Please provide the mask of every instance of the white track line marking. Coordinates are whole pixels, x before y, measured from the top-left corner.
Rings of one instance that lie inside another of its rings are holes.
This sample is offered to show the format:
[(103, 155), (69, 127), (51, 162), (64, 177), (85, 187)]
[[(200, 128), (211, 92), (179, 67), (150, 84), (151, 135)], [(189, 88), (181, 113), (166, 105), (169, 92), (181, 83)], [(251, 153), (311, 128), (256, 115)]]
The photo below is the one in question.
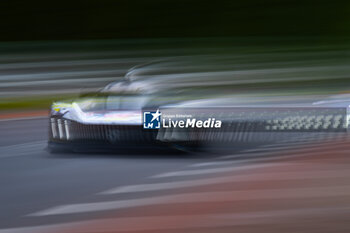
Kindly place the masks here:
[(314, 148), (324, 144), (326, 142), (322, 142), (316, 143), (299, 143), (295, 144), (293, 143), (289, 143), (285, 145), (278, 145), (266, 147), (260, 147), (253, 149), (251, 149), (240, 151), (245, 153), (270, 151), (283, 150), (293, 149), (308, 148)]
[[(285, 218), (291, 219), (309, 216), (330, 216), (334, 214), (346, 214), (350, 211), (350, 206), (333, 207), (299, 208), (279, 210), (257, 211), (252, 211), (243, 213), (211, 214), (183, 215), (159, 216), (134, 217), (109, 218), (98, 220), (90, 220), (67, 223), (16, 228), (0, 229), (0, 233), (28, 233), (67, 232), (75, 233), (104, 232), (120, 232), (142, 230), (147, 230), (184, 229), (196, 227), (217, 227), (243, 225), (260, 224), (264, 224), (274, 222), (278, 219)], [(191, 222), (187, 220), (191, 218)], [(167, 224), (160, 224), (164, 222)]]
[(244, 153), (248, 153), (263, 152), (269, 151), (270, 152), (278, 150), (285, 150), (292, 149), (296, 147), (295, 145), (290, 145), (290, 144), (287, 146), (280, 146), (264, 148), (259, 148), (244, 150), (240, 152)]
[(218, 157), (217, 159), (223, 160), (228, 159), (239, 158), (237, 157), (252, 156), (250, 155), (256, 156), (271, 155), (272, 153), (281, 152), (280, 150), (284, 150), (286, 151), (289, 149), (303, 149), (301, 148), (289, 147), (291, 148), (284, 148), (268, 149), (264, 150), (256, 149), (250, 151), (246, 150), (241, 151), (239, 154), (227, 155)]
[(98, 194), (107, 195), (125, 193), (132, 193), (150, 191), (155, 191), (162, 190), (183, 188), (201, 186), (225, 183), (238, 182), (261, 181), (273, 181), (298, 180), (302, 179), (303, 180), (318, 179), (331, 178), (350, 177), (350, 173), (346, 170), (342, 171), (341, 170), (331, 171), (308, 171), (302, 172), (298, 171), (288, 172), (280, 172), (264, 173), (260, 175), (253, 174), (228, 176), (215, 178), (201, 179), (186, 181), (159, 183), (144, 184), (125, 186), (117, 187), (100, 193)]
[(48, 114), (47, 116), (43, 116), (27, 117), (20, 117), (16, 118), (4, 119), (0, 119), (0, 122), (12, 121), (23, 120), (28, 120), (43, 119), (48, 118)]
[(1, 146), (0, 149), (0, 158), (4, 158), (21, 156), (26, 155), (37, 152), (41, 149), (44, 149), (47, 143), (47, 141), (36, 141), (27, 143), (13, 145), (7, 146)]
[(255, 154), (242, 153), (231, 155), (219, 157), (216, 159), (220, 160), (224, 160), (226, 161), (222, 161), (208, 162), (198, 163), (190, 165), (190, 167), (198, 167), (209, 166), (213, 166), (237, 163), (241, 163), (243, 161), (235, 160), (227, 160), (230, 159), (234, 159), (241, 158), (243, 159), (253, 155), (254, 156), (267, 156), (272, 154), (268, 152), (263, 152), (261, 153), (253, 153)]
[[(312, 150), (310, 151), (317, 149), (322, 149), (323, 146), (324, 148), (324, 143), (315, 143), (313, 144), (297, 147), (292, 146), (288, 147), (277, 147), (273, 149), (269, 149), (267, 148), (260, 150), (261, 149), (248, 150), (244, 150), (239, 154), (228, 155), (219, 157), (216, 159), (229, 159), (246, 156), (257, 156), (270, 155), (274, 155), (277, 153), (285, 153), (292, 150), (296, 152), (306, 152)], [(346, 144), (347, 143), (342, 141), (340, 142), (335, 142), (330, 145), (327, 145), (326, 149), (328, 150), (332, 148), (337, 148), (337, 146)]]
[[(201, 167), (214, 166), (218, 166), (231, 164), (238, 163), (238, 161), (221, 161), (219, 162), (210, 162), (198, 163), (190, 165), (189, 167)], [(236, 157), (240, 157), (244, 155), (245, 154), (240, 154), (240, 155)]]
[[(231, 165), (233, 164), (237, 165), (249, 162), (259, 162), (278, 161), (282, 161), (287, 159), (304, 157), (308, 156), (319, 155), (326, 153), (326, 154), (331, 152), (327, 151), (321, 151), (323, 152), (313, 151), (309, 152), (305, 150), (305, 151), (296, 152), (295, 154), (290, 154), (286, 155), (284, 154), (289, 152), (288, 151), (284, 152), (280, 152), (277, 157), (276, 154), (267, 153), (255, 154), (242, 154), (239, 158), (242, 160), (237, 160), (231, 161), (231, 160), (216, 162), (199, 163), (191, 165), (190, 167), (199, 167), (220, 166)], [(337, 152), (339, 152), (345, 153), (349, 150), (342, 150)], [(263, 156), (266, 155), (266, 157)], [(258, 156), (260, 157), (255, 157)]]
[[(317, 155), (325, 153), (330, 153), (328, 149), (336, 148), (340, 145), (344, 145), (344, 142), (337, 142), (327, 147), (327, 151), (315, 151), (315, 147), (319, 149), (322, 147), (317, 145), (311, 147), (301, 148), (296, 148), (293, 154), (288, 155), (284, 155), (284, 153), (290, 153), (290, 151), (277, 152), (282, 155), (277, 158), (273, 152), (269, 153), (265, 152), (261, 153), (244, 154), (240, 154), (244, 159), (244, 156), (249, 159), (245, 160), (231, 161), (227, 161), (227, 163), (220, 163), (212, 162), (203, 164), (206, 166), (213, 166), (230, 165), (230, 167), (209, 168), (205, 169), (189, 170), (185, 170), (160, 174), (150, 177), (153, 178), (159, 178), (181, 176), (188, 176), (197, 175), (218, 173), (231, 171), (238, 170), (243, 170), (250, 166), (254, 167), (257, 166), (270, 166), (275, 163), (262, 164), (242, 166), (244, 167), (231, 166), (234, 164), (239, 165), (248, 162), (260, 162), (277, 161), (282, 159), (286, 159), (302, 157)], [(236, 158), (238, 155), (231, 155), (227, 156), (221, 157), (218, 159), (231, 158)], [(193, 164), (192, 167), (202, 167), (203, 163)], [(286, 162), (276, 162), (275, 164), (281, 165), (286, 164)], [(269, 155), (268, 157), (264, 157), (264, 155)], [(262, 157), (254, 158), (257, 156), (261, 156)], [(253, 155), (253, 158), (249, 158), (249, 156), (252, 157)]]
[(316, 143), (318, 142), (306, 141), (302, 141), (304, 142), (289, 142), (277, 143), (265, 145), (260, 146), (259, 148), (272, 148), (282, 146), (286, 146), (290, 145), (289, 146), (293, 145), (294, 146), (302, 146), (311, 144)]
[(200, 175), (205, 174), (209, 174), (226, 172), (243, 170), (257, 168), (267, 167), (272, 166), (276, 166), (284, 164), (288, 164), (286, 163), (279, 163), (275, 162), (277, 163), (260, 164), (254, 165), (243, 165), (239, 167), (229, 167), (217, 168), (205, 169), (191, 170), (187, 170), (171, 172), (159, 174), (157, 175), (151, 176), (151, 178), (161, 178), (168, 177), (185, 176)]
[(315, 197), (332, 197), (347, 196), (350, 191), (350, 186), (333, 186), (331, 187), (289, 188), (279, 189), (267, 189), (235, 191), (212, 192), (198, 193), (191, 193), (171, 195), (167, 195), (147, 198), (113, 201), (89, 203), (83, 203), (59, 206), (27, 215), (30, 216), (45, 216), (82, 213), (120, 209), (163, 204), (173, 204), (200, 203), (217, 202), (218, 200), (221, 202), (228, 202), (250, 200), (263, 200), (284, 199), (317, 198)]

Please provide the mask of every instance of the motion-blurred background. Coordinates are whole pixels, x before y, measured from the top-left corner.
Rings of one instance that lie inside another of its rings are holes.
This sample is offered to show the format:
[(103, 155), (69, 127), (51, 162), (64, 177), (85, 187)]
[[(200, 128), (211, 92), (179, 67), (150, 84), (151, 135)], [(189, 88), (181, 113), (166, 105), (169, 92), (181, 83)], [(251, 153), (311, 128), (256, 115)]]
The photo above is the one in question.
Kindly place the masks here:
[[(294, 70), (292, 76), (300, 79), (305, 78), (305, 83), (298, 83), (297, 87), (309, 88), (306, 93), (320, 85), (315, 81), (320, 73), (323, 79), (335, 79), (330, 88), (328, 80), (324, 81), (333, 93), (346, 91), (348, 85), (347, 74), (350, 28), (350, 5), (347, 1), (303, 0), (221, 0), (217, 1), (195, 0), (159, 0), (61, 1), (57, 2), (43, 1), (12, 1), (0, 1), (0, 110), (9, 110), (47, 108), (52, 100), (75, 96), (81, 92), (88, 91), (122, 78), (127, 70), (134, 66), (158, 59), (181, 56), (208, 54), (228, 54), (237, 56), (237, 64), (251, 65), (250, 69), (263, 64), (273, 73), (282, 72), (278, 69), (293, 69), (303, 67), (312, 67), (312, 73)], [(307, 78), (313, 75), (313, 81)]]
[[(170, 154), (150, 154), (132, 155), (128, 153), (114, 155), (90, 154), (51, 155), (46, 151), (48, 130), (48, 111), (51, 101), (75, 97), (82, 93), (95, 90), (111, 82), (121, 80), (129, 69), (136, 65), (171, 59), (191, 58), (228, 56), (232, 62), (232, 86), (225, 86), (235, 94), (249, 95), (249, 99), (264, 101), (267, 96), (276, 101), (284, 100), (292, 102), (298, 99), (324, 100), (332, 95), (349, 98), (350, 80), (350, 1), (346, 0), (109, 0), (67, 0), (56, 1), (0, 0), (0, 233), (77, 232), (142, 232), (146, 233), (201, 232), (304, 232), (309, 233), (350, 232), (349, 138), (331, 138), (317, 143), (301, 138), (296, 141), (284, 141), (278, 144), (244, 146), (233, 144), (233, 150), (223, 156), (217, 153), (188, 155)], [(203, 93), (227, 94), (210, 87)]]
[(256, 0), (238, 0), (234, 1), (228, 0), (211, 1), (191, 0), (151, 0), (147, 1), (141, 0), (111, 0), (95, 1), (91, 0), (79, 1), (62, 1), (53, 3), (46, 1), (1, 1), (1, 41), (47, 40), (83, 40), (133, 38), (206, 37), (237, 36), (344, 36), (350, 33), (349, 5), (348, 1), (340, 0), (333, 1), (319, 0), (266, 0), (262, 1)]

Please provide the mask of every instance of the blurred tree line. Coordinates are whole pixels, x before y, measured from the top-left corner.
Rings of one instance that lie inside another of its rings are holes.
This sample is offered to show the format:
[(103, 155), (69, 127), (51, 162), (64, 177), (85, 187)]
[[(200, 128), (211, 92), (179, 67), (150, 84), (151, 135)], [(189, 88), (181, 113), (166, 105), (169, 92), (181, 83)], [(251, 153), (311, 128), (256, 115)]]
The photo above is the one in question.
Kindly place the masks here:
[(350, 32), (350, 1), (345, 0), (213, 0), (88, 0), (54, 1), (2, 0), (0, 4), (0, 41), (37, 40), (103, 39), (126, 38), (183, 37), (264, 36), (348, 36)]

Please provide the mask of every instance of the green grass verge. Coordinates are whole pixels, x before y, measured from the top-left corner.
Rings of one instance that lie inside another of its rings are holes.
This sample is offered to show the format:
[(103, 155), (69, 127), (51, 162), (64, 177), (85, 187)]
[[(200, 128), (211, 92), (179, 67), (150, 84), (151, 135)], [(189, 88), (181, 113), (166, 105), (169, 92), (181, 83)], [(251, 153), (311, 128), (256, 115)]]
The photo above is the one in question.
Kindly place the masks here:
[(53, 102), (59, 100), (69, 99), (77, 97), (76, 95), (60, 95), (59, 97), (55, 96), (48, 96), (32, 97), (24, 98), (26, 97), (20, 98), (8, 99), (0, 101), (0, 111), (21, 111), (38, 110), (42, 110), (49, 109), (52, 103)]

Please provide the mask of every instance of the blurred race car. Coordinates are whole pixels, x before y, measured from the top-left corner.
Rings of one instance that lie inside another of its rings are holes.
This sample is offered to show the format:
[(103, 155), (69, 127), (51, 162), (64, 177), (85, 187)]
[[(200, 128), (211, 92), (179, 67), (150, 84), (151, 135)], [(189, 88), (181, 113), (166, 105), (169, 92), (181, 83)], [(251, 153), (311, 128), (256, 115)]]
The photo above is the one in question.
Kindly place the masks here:
[[(237, 82), (233, 82), (232, 74), (220, 59), (220, 65), (206, 65), (181, 61), (172, 61), (160, 63), (154, 63), (132, 69), (128, 72), (123, 80), (109, 84), (98, 92), (84, 95), (73, 101), (53, 103), (50, 116), (49, 139), (48, 148), (53, 152), (62, 149), (69, 149), (74, 151), (115, 150), (122, 148), (163, 148), (174, 147), (178, 149), (185, 150), (196, 148), (211, 144), (217, 146), (224, 144), (232, 146), (239, 142), (269, 142), (308, 136), (322, 138), (347, 133), (349, 127), (350, 113), (349, 107), (350, 99), (346, 95), (336, 99), (321, 101), (316, 98), (297, 96), (278, 97), (274, 96), (266, 97), (246, 96), (236, 92)], [(159, 111), (162, 115), (162, 126), (155, 129), (144, 129), (143, 118), (144, 112)], [(208, 122), (212, 127), (202, 127), (204, 122)], [(213, 127), (220, 120), (220, 127)], [(202, 124), (196, 124), (197, 120)]]
[[(123, 148), (163, 148), (174, 145), (172, 143), (166, 142), (157, 138), (158, 130), (143, 130), (142, 117), (143, 112), (147, 110), (154, 111), (167, 104), (172, 104), (186, 100), (200, 98), (194, 96), (193, 86), (199, 83), (194, 80), (184, 75), (181, 79), (180, 68), (174, 71), (174, 67), (179, 65), (178, 61), (171, 61), (167, 62), (161, 61), (134, 67), (128, 72), (123, 80), (111, 83), (99, 91), (94, 93), (84, 94), (80, 98), (70, 101), (61, 101), (53, 103), (51, 108), (50, 119), (48, 149), (52, 152), (66, 150), (66, 149), (76, 151), (85, 150), (113, 150)], [(165, 72), (174, 74), (172, 76), (159, 79), (160, 75), (167, 76)], [(188, 69), (188, 66), (183, 66), (183, 69)], [(208, 96), (208, 92), (203, 92)], [(193, 69), (191, 64), (190, 68)]]
[(110, 84), (100, 91), (95, 93), (85, 94), (76, 100), (65, 102), (56, 102), (52, 104), (50, 117), (49, 138), (48, 148), (53, 152), (65, 149), (77, 151), (82, 150), (102, 150), (139, 147), (137, 148), (162, 146), (156, 139), (157, 132), (153, 130), (143, 130), (142, 125), (142, 113), (143, 109), (154, 108), (162, 102), (152, 92), (144, 90), (137, 84), (125, 82), (119, 82)]

